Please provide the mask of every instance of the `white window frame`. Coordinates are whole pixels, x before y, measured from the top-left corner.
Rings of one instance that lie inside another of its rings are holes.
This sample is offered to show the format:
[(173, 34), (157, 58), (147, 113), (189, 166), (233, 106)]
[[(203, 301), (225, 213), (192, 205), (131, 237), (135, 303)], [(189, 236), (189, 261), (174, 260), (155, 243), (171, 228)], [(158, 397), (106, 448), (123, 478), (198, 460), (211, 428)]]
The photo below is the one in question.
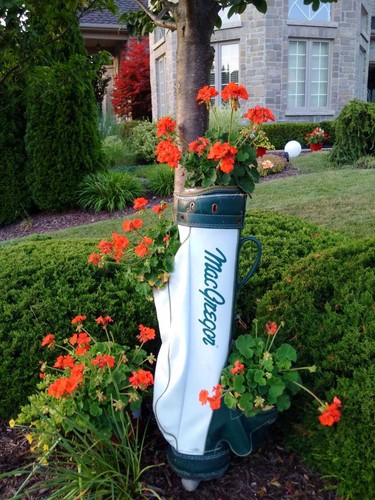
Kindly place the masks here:
[[(222, 89), (222, 57), (223, 47), (232, 45), (238, 47), (237, 65), (238, 63), (237, 78), (235, 79), (231, 79), (228, 81), (234, 81), (239, 84), (240, 80), (240, 57), (239, 55), (240, 51), (240, 47), (239, 40), (231, 40), (233, 41), (217, 42), (212, 44), (212, 46), (215, 50), (214, 67), (214, 72), (215, 82), (210, 84), (213, 86), (219, 91), (219, 96), (216, 97), (214, 103), (216, 105), (221, 105), (221, 97), (220, 93)], [(211, 72), (212, 75), (212, 69)]]
[[(309, 22), (313, 21), (318, 22), (331, 22), (331, 4), (322, 4), (321, 2), (319, 9), (314, 12), (311, 5), (305, 5), (302, 0), (289, 0), (288, 5), (288, 20), (297, 21)], [(318, 19), (322, 13), (327, 13), (327, 19)], [(292, 16), (292, 10), (295, 14), (296, 11), (299, 12), (299, 16)]]
[[(287, 102), (288, 102), (286, 114), (300, 112), (303, 114), (326, 114), (330, 107), (331, 72), (331, 54), (332, 48), (330, 40), (322, 39), (309, 39), (291, 38), (289, 41), (289, 45), (288, 54), (290, 54), (290, 44), (294, 42), (306, 43), (306, 58), (304, 72), (305, 70), (304, 79), (304, 91), (305, 101), (304, 106), (289, 106), (289, 99), (290, 69), (288, 63), (288, 85)], [(313, 44), (322, 43), (327, 44), (328, 48), (327, 71), (327, 82), (326, 104), (323, 106), (313, 106), (311, 102), (312, 100), (312, 94), (311, 90), (312, 84), (311, 80), (312, 74), (312, 62)]]
[(167, 114), (168, 107), (166, 91), (167, 86), (166, 77), (166, 58), (164, 54), (163, 56), (155, 60), (156, 82), (157, 109), (157, 117), (160, 118)]

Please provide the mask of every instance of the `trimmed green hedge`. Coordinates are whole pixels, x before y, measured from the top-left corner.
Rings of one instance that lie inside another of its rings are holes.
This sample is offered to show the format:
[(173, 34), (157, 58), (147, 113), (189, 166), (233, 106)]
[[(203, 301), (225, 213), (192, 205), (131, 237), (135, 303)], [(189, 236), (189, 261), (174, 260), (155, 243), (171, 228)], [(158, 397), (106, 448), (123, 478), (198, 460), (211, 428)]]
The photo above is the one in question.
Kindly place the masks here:
[[(247, 213), (242, 236), (255, 236), (262, 244), (262, 256), (259, 268), (255, 274), (239, 292), (237, 302), (238, 311), (245, 322), (250, 322), (255, 318), (256, 304), (273, 285), (282, 278), (285, 268), (311, 253), (332, 247), (349, 240), (345, 236), (327, 231), (311, 223), (292, 217), (276, 213), (259, 210), (252, 210), (250, 201), (250, 208)], [(255, 245), (245, 244), (240, 253), (240, 277), (244, 276), (251, 267), (255, 259)]]
[[(87, 326), (90, 333), (97, 338), (102, 334), (95, 322), (95, 318), (101, 315), (110, 315), (115, 321), (112, 331), (116, 340), (123, 343), (131, 336), (137, 335), (139, 322), (155, 328), (157, 322), (153, 304), (134, 293), (134, 285), (126, 281), (120, 267), (114, 266), (107, 270), (99, 269), (87, 263), (88, 256), (95, 248), (97, 241), (91, 240), (68, 240), (58, 241), (46, 240), (5, 246), (1, 248), (0, 285), (0, 388), (0, 418), (14, 416), (21, 405), (26, 403), (28, 395), (34, 392), (38, 376), (39, 360), (44, 359), (47, 353), (40, 345), (42, 337), (48, 333), (54, 333), (60, 342), (72, 333), (71, 319), (78, 314), (87, 315)], [(157, 353), (153, 347), (152, 352)]]
[[(375, 419), (375, 306), (375, 239), (367, 239), (324, 251), (319, 251), (299, 261), (288, 269), (284, 276), (259, 302), (257, 316), (260, 322), (268, 321), (285, 322), (285, 327), (280, 332), (280, 341), (295, 338), (300, 366), (317, 365), (318, 373), (304, 375), (304, 383), (322, 398), (331, 400), (334, 395), (340, 398), (343, 404), (341, 421), (331, 429), (322, 428), (317, 422), (316, 405), (302, 396), (296, 399), (291, 412), (285, 417), (289, 442), (307, 461), (328, 477), (338, 482), (338, 494), (352, 498), (371, 499), (375, 497)], [(295, 425), (291, 428), (291, 418)]]
[(264, 125), (264, 129), (271, 142), (275, 147), (276, 149), (283, 150), (287, 142), (294, 140), (298, 141), (302, 147), (308, 147), (308, 146), (304, 139), (307, 133), (311, 132), (316, 127), (320, 127), (331, 137), (324, 144), (331, 147), (335, 141), (335, 131), (336, 121), (325, 121), (320, 123), (308, 122), (293, 122), (269, 124)]

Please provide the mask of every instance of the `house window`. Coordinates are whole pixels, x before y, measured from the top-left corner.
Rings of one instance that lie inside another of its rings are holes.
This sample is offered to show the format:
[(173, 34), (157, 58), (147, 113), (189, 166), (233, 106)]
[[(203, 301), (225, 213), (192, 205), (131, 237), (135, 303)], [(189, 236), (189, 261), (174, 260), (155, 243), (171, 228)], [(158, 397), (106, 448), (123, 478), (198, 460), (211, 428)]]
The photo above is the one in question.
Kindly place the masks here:
[(326, 108), (328, 104), (329, 52), (329, 42), (324, 42), (308, 40), (303, 40), (289, 41), (288, 85), (288, 109), (306, 109)]
[[(213, 45), (215, 52), (214, 62), (211, 68), (210, 79), (210, 85), (215, 87), (219, 92), (230, 82), (239, 82), (239, 43), (224, 43), (220, 44), (218, 43)], [(218, 96), (216, 104), (220, 104), (220, 96)]]
[(157, 115), (159, 118), (166, 115), (167, 113), (166, 87), (165, 57), (156, 60), (156, 73), (157, 89), (156, 87), (157, 93)]
[(154, 30), (154, 43), (156, 43), (163, 39), (164, 39), (165, 35), (165, 29), (160, 27), (156, 27)]
[(313, 11), (312, 6), (310, 5), (305, 5), (303, 0), (289, 0), (288, 19), (292, 20), (311, 21), (321, 21), (325, 22), (330, 21), (330, 4), (321, 4), (317, 11)]

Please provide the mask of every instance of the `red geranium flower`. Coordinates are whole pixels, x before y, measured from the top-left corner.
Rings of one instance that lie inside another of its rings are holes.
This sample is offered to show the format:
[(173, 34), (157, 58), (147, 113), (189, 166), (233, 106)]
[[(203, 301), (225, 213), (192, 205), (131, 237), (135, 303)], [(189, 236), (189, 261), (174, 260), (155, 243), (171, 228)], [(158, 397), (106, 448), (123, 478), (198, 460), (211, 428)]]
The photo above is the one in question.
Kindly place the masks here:
[(153, 384), (154, 382), (153, 376), (151, 372), (150, 372), (146, 370), (140, 369), (136, 372), (134, 371), (133, 370), (132, 375), (129, 379), (130, 382), (133, 387), (143, 389), (141, 390), (146, 390), (148, 386)]
[(82, 324), (82, 322), (86, 320), (86, 316), (82, 315), (78, 315), (72, 319), (71, 322), (72, 325), (77, 324)]
[(165, 163), (171, 167), (176, 168), (178, 167), (178, 163), (181, 157), (181, 153), (177, 146), (173, 142), (171, 138), (169, 138), (159, 142), (156, 149), (155, 154), (159, 163)]
[(265, 326), (265, 327), (267, 334), (272, 335), (276, 334), (276, 333), (278, 329), (277, 323), (270, 321), (268, 321)]
[(166, 116), (162, 118), (157, 122), (157, 136), (158, 138), (164, 135), (166, 135), (174, 132), (176, 125), (176, 121), (174, 120), (169, 116)]
[(107, 366), (110, 368), (113, 368), (115, 364), (115, 359), (113, 356), (109, 355), (102, 355), (98, 354), (92, 361), (92, 364), (98, 366), (99, 368), (103, 368)]
[(44, 346), (53, 346), (55, 342), (55, 335), (53, 334), (47, 334), (42, 340), (41, 345)]
[(135, 247), (134, 251), (137, 256), (141, 258), (148, 254), (149, 249), (147, 245), (143, 243), (141, 243)]
[(272, 112), (267, 108), (259, 106), (255, 106), (255, 107), (248, 110), (246, 114), (243, 115), (243, 117), (248, 119), (254, 123), (258, 124), (263, 123), (269, 121), (267, 120), (275, 121), (275, 118)]
[(161, 202), (163, 203), (153, 206), (151, 209), (154, 213), (159, 214), (163, 212), (168, 207), (167, 203)]
[(97, 246), (102, 254), (106, 255), (107, 254), (111, 253), (111, 252), (113, 249), (113, 244), (110, 242), (104, 239), (103, 238)]
[(198, 154), (198, 156), (201, 156), (206, 148), (210, 143), (209, 139), (208, 139), (204, 137), (199, 137), (194, 141), (189, 144), (189, 151)]
[(67, 368), (73, 368), (75, 362), (74, 358), (70, 355), (60, 355), (56, 360), (55, 364), (53, 366), (56, 368), (64, 369)]
[(204, 86), (198, 91), (196, 99), (197, 100), (199, 105), (202, 104), (206, 104), (207, 108), (210, 106), (211, 99), (216, 97), (219, 93), (218, 92), (214, 87), (210, 86)]
[(96, 321), (98, 325), (100, 325), (104, 328), (106, 328), (107, 327), (109, 323), (113, 323), (114, 321), (110, 316), (102, 317), (104, 316), (100, 316), (94, 321)]
[(219, 161), (218, 168), (219, 168), (226, 173), (228, 173), (234, 169), (235, 156), (238, 150), (228, 142), (224, 143), (216, 142), (211, 147), (207, 155), (207, 158)]
[(246, 100), (249, 98), (248, 93), (246, 89), (243, 85), (235, 83), (236, 82), (231, 82), (225, 86), (221, 93), (223, 101), (230, 101), (231, 103), (232, 109), (237, 110), (239, 107), (239, 98)]
[(333, 401), (330, 405), (326, 405), (319, 410), (323, 413), (319, 417), (320, 423), (324, 426), (331, 426), (335, 423), (340, 421), (341, 417), (341, 412), (339, 409), (342, 405), (341, 401), (336, 397), (334, 397)]
[(101, 257), (100, 254), (91, 253), (88, 259), (88, 263), (92, 263), (94, 265), (98, 265), (100, 261)]
[(142, 197), (134, 200), (133, 204), (133, 208), (137, 211), (138, 211), (146, 207), (148, 203), (148, 201), (146, 198)]
[(138, 337), (140, 341), (140, 342), (144, 343), (148, 341), (149, 340), (153, 340), (155, 337), (155, 330), (152, 328), (147, 327), (142, 324), (141, 323), (138, 327), (140, 333)]
[(238, 361), (237, 359), (234, 364), (232, 369), (230, 370), (233, 375), (237, 374), (238, 373), (243, 373), (245, 366), (244, 368), (244, 364), (240, 363), (239, 359)]

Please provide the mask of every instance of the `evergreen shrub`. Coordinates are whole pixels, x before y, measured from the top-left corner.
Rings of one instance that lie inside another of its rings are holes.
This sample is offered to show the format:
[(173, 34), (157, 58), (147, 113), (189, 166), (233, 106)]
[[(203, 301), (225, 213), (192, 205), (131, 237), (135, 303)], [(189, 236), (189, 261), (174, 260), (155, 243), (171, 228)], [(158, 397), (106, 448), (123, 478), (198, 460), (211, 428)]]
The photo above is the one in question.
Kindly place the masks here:
[[(237, 302), (238, 311), (245, 322), (250, 322), (255, 318), (256, 305), (265, 293), (272, 288), (273, 284), (282, 279), (285, 269), (291, 264), (313, 252), (317, 252), (349, 240), (345, 236), (327, 231), (311, 223), (303, 221), (297, 218), (269, 211), (257, 210), (252, 210), (250, 201), (250, 208), (246, 215), (245, 225), (242, 234), (244, 236), (254, 236), (259, 240), (262, 246), (262, 256), (259, 268), (244, 287), (240, 289)], [(255, 259), (255, 246), (248, 243), (241, 248), (239, 264), (240, 278), (242, 278), (251, 267)]]
[(135, 154), (137, 159), (138, 164), (147, 164), (155, 162), (155, 152), (157, 144), (156, 131), (156, 124), (146, 121), (141, 121), (131, 131), (129, 139), (129, 145), (131, 152)]
[(167, 196), (172, 196), (174, 189), (174, 169), (162, 164), (163, 165), (158, 165), (152, 168), (148, 176), (149, 187), (152, 193), (162, 197)]
[(270, 124), (264, 124), (264, 129), (271, 143), (274, 145), (276, 150), (283, 150), (287, 142), (294, 140), (298, 141), (302, 147), (307, 147), (307, 143), (304, 139), (307, 133), (311, 132), (316, 127), (321, 127), (331, 138), (324, 143), (328, 146), (334, 145), (335, 137), (335, 122), (326, 121), (324, 122), (286, 122)]
[[(116, 265), (106, 269), (101, 269), (87, 263), (88, 256), (95, 248), (97, 241), (90, 239), (53, 241), (48, 239), (41, 241), (6, 245), (1, 248), (0, 285), (0, 388), (0, 418), (10, 418), (16, 415), (20, 406), (27, 403), (27, 396), (34, 392), (38, 380), (39, 360), (45, 359), (46, 349), (41, 347), (41, 340), (47, 333), (54, 333), (60, 342), (73, 332), (69, 327), (71, 319), (79, 314), (87, 316), (86, 328), (99, 339), (101, 332), (94, 321), (96, 317), (109, 315), (116, 321), (111, 328), (116, 342), (121, 343), (130, 340), (124, 338), (125, 332), (134, 332), (134, 343), (140, 323), (152, 327), (157, 327), (156, 315), (153, 305), (142, 297), (134, 293), (135, 284), (127, 281), (121, 267)], [(157, 352), (155, 345), (150, 345), (150, 352)], [(51, 361), (55, 354), (51, 353)]]
[(24, 107), (22, 95), (22, 91), (10, 83), (5, 82), (0, 85), (0, 201), (0, 227), (11, 223), (22, 216), (26, 216), (31, 205), (30, 197), (27, 190), (25, 180), (25, 171), (26, 155), (23, 138), (24, 136), (24, 123), (23, 119), (24, 111)]
[(371, 103), (353, 99), (343, 108), (336, 120), (336, 140), (330, 156), (331, 162), (339, 166), (344, 165), (352, 165), (362, 156), (375, 154), (375, 103)]
[(104, 168), (105, 161), (101, 146), (98, 127), (98, 112), (90, 76), (94, 77), (94, 72), (88, 65), (90, 64), (86, 56), (73, 56), (68, 62), (55, 63), (52, 67), (36, 67), (29, 81), (27, 112), (26, 147), (28, 155), (27, 174), (26, 178), (35, 204), (42, 210), (58, 211), (77, 206), (77, 186), (84, 176)]
[(366, 239), (325, 250), (317, 251), (288, 268), (283, 277), (259, 302), (257, 316), (260, 322), (271, 319), (276, 322), (285, 321), (285, 326), (280, 333), (283, 339), (295, 339), (300, 366), (317, 365), (317, 373), (304, 376), (305, 384), (319, 396), (327, 395), (330, 400), (335, 394), (342, 402), (342, 419), (332, 430), (323, 429), (317, 422), (314, 408), (302, 397), (296, 398), (292, 410), (287, 417), (289, 443), (310, 463), (326, 476), (338, 482), (337, 493), (347, 498), (361, 498), (370, 500), (375, 497), (374, 473), (375, 469), (375, 363), (375, 239)]
[(111, 135), (106, 137), (102, 141), (102, 145), (104, 154), (107, 160), (110, 167), (118, 166), (123, 165), (126, 157), (126, 146), (124, 142), (120, 138), (115, 135)]

